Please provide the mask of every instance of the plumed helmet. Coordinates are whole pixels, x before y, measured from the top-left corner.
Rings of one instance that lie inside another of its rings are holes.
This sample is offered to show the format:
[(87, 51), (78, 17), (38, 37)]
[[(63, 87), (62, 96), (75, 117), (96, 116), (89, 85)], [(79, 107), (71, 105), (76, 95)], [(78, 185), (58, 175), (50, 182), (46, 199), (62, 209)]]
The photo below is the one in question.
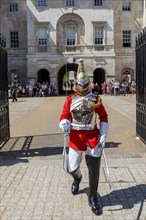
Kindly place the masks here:
[(85, 72), (84, 68), (83, 61), (81, 58), (79, 61), (76, 80), (75, 82), (76, 82), (75, 90), (78, 94), (82, 96), (83, 95), (87, 94), (89, 91), (89, 86), (90, 82), (89, 78)]

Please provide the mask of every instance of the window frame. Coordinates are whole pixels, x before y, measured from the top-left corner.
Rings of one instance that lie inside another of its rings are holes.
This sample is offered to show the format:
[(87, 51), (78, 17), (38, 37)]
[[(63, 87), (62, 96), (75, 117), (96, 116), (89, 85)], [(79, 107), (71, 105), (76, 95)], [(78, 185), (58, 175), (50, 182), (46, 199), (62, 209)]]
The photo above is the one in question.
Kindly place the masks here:
[(130, 12), (131, 10), (131, 2), (123, 2), (122, 5), (122, 11), (125, 12)]
[(10, 3), (9, 6), (9, 11), (12, 12), (18, 12), (18, 3)]
[(94, 0), (94, 6), (102, 7), (103, 5), (103, 0)]
[(37, 0), (37, 7), (46, 7), (47, 5), (47, 0)]
[[(63, 39), (65, 47), (77, 46), (79, 41), (79, 31), (77, 22), (74, 20), (71, 19), (66, 21), (63, 23), (63, 34), (64, 38), (63, 36), (64, 39)], [(75, 34), (74, 38), (75, 40), (75, 44), (69, 45), (67, 45), (67, 29), (74, 29), (74, 36)]]
[[(65, 6), (68, 7), (74, 7), (75, 5), (75, 0), (66, 0), (65, 2)], [(69, 5), (69, 3), (70, 3), (70, 4)]]
[[(19, 32), (17, 31), (10, 31), (10, 48), (19, 48), (20, 43), (19, 40)], [(17, 36), (14, 36), (16, 34), (17, 32)], [(11, 38), (13, 37), (13, 39)], [(13, 36), (12, 35), (13, 33)], [(13, 41), (13, 42), (12, 43), (12, 41)]]
[[(45, 46), (45, 48), (48, 44), (48, 31), (47, 26), (41, 26), (37, 27), (37, 43), (38, 47), (42, 47)], [(46, 38), (42, 37), (39, 36), (39, 30), (40, 30), (43, 29), (45, 30), (46, 28)], [(43, 42), (45, 43), (40, 43)]]
[(124, 48), (127, 47), (131, 47), (131, 38), (132, 34), (131, 36), (132, 31), (130, 30), (123, 30), (122, 35), (123, 33), (122, 37), (123, 36), (122, 40), (122, 44)]
[[(92, 21), (93, 27), (93, 45), (95, 48), (98, 47), (104, 47), (106, 45), (107, 41), (107, 29), (106, 25), (107, 27), (107, 22), (105, 21)], [(103, 28), (103, 43), (101, 44), (95, 44), (96, 30), (98, 28)]]
[[(100, 46), (101, 44), (101, 46), (105, 44), (104, 33), (105, 29), (104, 31), (104, 26), (102, 25), (100, 26), (95, 26), (94, 29), (94, 45), (96, 46)], [(101, 43), (96, 43), (96, 41), (99, 42), (103, 42)], [(103, 36), (100, 36), (101, 35)]]
[[(65, 34), (66, 38), (66, 42), (65, 45), (68, 46), (73, 46), (77, 45), (76, 35), (77, 31), (76, 27), (66, 27), (66, 31), (65, 29), (66, 33), (66, 36)], [(69, 29), (74, 31), (72, 32), (74, 33), (69, 32), (71, 33), (70, 37), (71, 35), (74, 36), (69, 38), (68, 35), (68, 33), (67, 33)], [(70, 42), (70, 44), (67, 43)]]

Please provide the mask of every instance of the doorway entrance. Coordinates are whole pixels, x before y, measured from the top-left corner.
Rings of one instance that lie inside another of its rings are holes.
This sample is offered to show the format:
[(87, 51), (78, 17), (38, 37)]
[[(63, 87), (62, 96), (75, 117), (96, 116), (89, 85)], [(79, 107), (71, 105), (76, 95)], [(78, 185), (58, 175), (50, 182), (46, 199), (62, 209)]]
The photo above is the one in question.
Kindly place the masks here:
[(40, 69), (38, 72), (38, 81), (39, 83), (48, 82), (46, 83), (50, 84), (50, 80), (49, 71), (45, 69)]
[(97, 68), (97, 70), (96, 68), (93, 74), (93, 81), (95, 84), (98, 83), (99, 89), (99, 94), (102, 94), (101, 85), (101, 84), (105, 82), (105, 70), (101, 68)]
[(76, 77), (77, 67), (78, 69), (78, 64), (74, 63), (69, 64), (69, 63), (65, 65), (61, 67), (61, 68), (58, 73), (58, 92), (61, 96), (62, 93), (62, 95), (67, 93), (67, 95), (68, 95), (73, 92), (74, 82), (74, 77)]
[(122, 81), (126, 83), (132, 83), (130, 82), (134, 81), (134, 71), (133, 70), (129, 68), (125, 68), (122, 72)]

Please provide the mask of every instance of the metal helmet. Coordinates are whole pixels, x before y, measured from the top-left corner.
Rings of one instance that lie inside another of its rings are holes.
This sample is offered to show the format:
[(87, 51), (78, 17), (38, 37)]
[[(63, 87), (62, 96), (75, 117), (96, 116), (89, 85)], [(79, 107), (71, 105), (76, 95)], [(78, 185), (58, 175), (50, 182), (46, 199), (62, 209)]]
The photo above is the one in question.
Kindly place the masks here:
[(89, 91), (89, 86), (90, 82), (89, 78), (85, 72), (84, 69), (83, 61), (81, 58), (79, 61), (78, 67), (76, 80), (75, 83), (76, 81), (75, 91), (80, 95), (84, 95), (88, 93)]

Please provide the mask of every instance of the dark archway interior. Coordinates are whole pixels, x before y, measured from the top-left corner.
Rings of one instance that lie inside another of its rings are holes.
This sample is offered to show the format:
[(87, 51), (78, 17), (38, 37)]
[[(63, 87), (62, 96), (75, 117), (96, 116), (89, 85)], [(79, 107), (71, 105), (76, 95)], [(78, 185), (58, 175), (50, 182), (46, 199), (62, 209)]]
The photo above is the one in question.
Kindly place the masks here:
[[(58, 76), (58, 91), (59, 95), (61, 95), (65, 94), (65, 91), (62, 90), (63, 80), (63, 78), (66, 72), (70, 71), (74, 71), (77, 72), (78, 65), (75, 63), (71, 63), (73, 64), (67, 64), (62, 67), (59, 71)], [(68, 91), (68, 93), (69, 95), (69, 92), (73, 92), (72, 91)]]
[(101, 94), (102, 93), (101, 88), (101, 84), (104, 83), (105, 79), (105, 71), (103, 69), (99, 68), (98, 68), (94, 71), (93, 76), (93, 81), (94, 83), (98, 83), (100, 89), (99, 90), (99, 94)]
[(50, 79), (48, 70), (44, 69), (40, 69), (42, 70), (39, 70), (38, 75), (38, 81), (39, 83), (48, 82), (50, 85)]

